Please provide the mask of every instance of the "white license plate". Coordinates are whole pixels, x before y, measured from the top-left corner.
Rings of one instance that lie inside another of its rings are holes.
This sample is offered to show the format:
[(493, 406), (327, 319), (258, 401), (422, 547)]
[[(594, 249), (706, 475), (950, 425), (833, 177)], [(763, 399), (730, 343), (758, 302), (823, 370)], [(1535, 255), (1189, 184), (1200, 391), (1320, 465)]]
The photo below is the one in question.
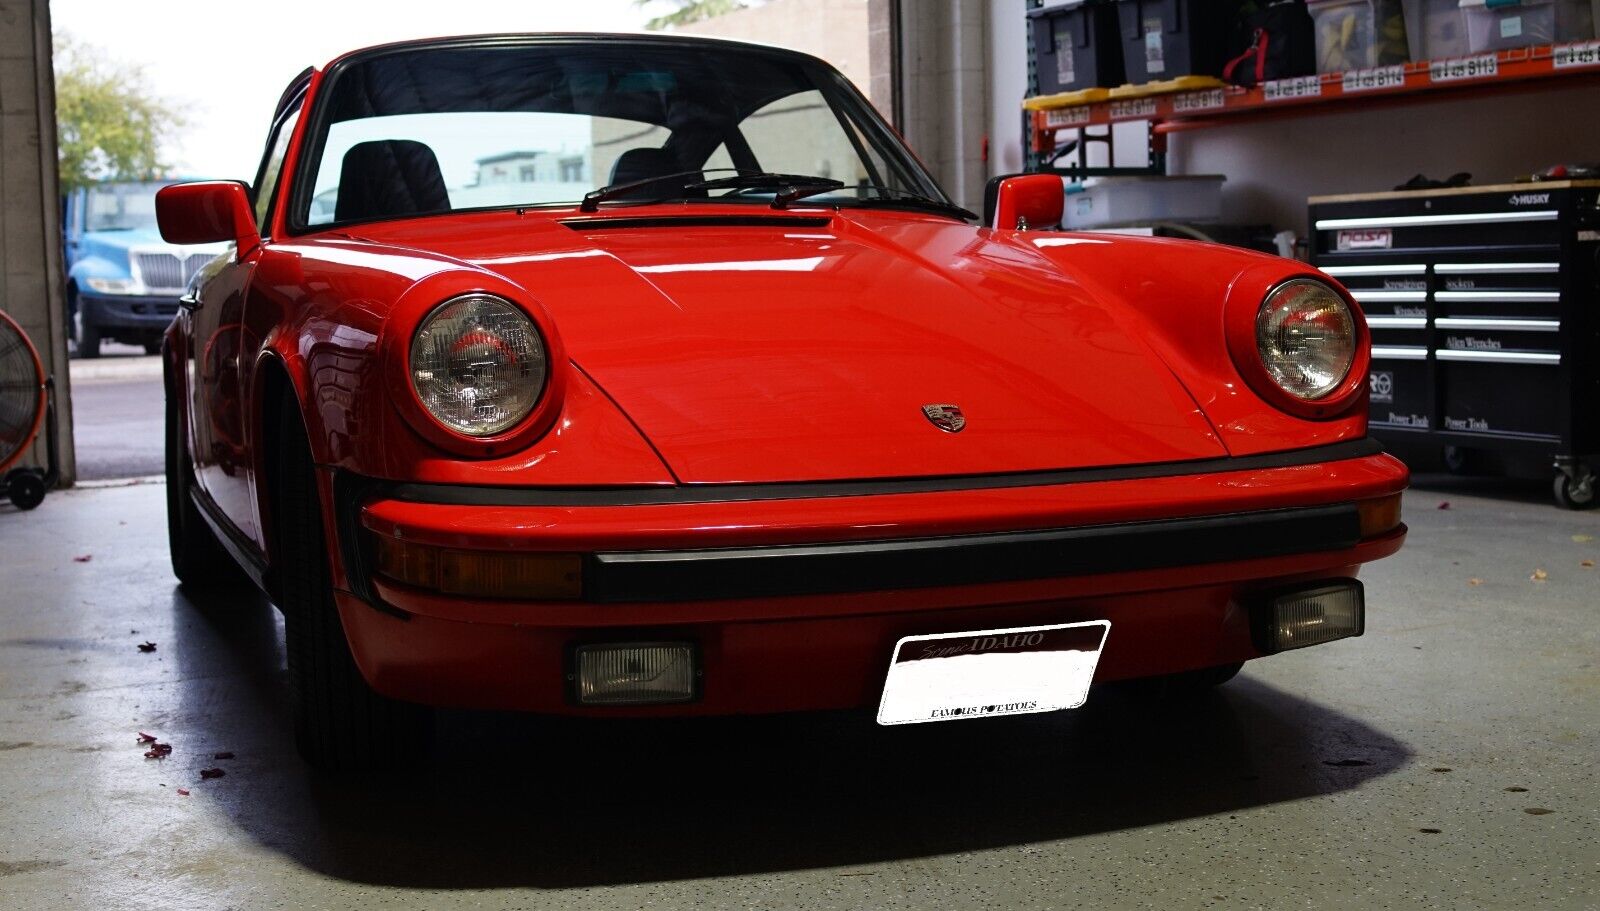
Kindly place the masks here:
[(1084, 702), (1110, 627), (1109, 620), (1078, 623), (906, 637), (897, 642), (880, 704), (877, 723), (891, 725), (1045, 712), (1076, 708)]

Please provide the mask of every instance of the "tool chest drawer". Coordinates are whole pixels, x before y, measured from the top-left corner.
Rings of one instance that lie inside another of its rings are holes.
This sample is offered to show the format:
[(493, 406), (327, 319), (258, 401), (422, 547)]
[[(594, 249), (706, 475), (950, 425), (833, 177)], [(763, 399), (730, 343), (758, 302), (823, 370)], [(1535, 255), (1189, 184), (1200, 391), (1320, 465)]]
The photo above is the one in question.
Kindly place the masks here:
[(1600, 181), (1573, 181), (1315, 198), (1310, 201), (1312, 263), (1349, 289), (1367, 318), (1372, 340), (1369, 432), (1376, 438), (1545, 456), (1558, 471), (1557, 484), (1592, 478), (1600, 440)]

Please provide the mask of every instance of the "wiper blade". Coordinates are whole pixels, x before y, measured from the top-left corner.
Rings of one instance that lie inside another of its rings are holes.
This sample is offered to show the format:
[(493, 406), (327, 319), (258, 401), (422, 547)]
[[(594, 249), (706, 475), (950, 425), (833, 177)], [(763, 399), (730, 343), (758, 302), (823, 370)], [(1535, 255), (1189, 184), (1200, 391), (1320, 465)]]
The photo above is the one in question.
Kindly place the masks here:
[(864, 207), (903, 208), (913, 209), (943, 214), (969, 221), (978, 220), (978, 215), (955, 204), (915, 194), (897, 193), (898, 194), (862, 198), (853, 202), (852, 205)]
[(720, 178), (687, 185), (684, 189), (772, 189), (777, 190), (771, 204), (773, 209), (783, 209), (791, 202), (809, 196), (844, 188), (843, 182), (828, 177), (775, 173), (753, 173)]
[[(629, 182), (607, 185), (586, 193), (580, 205), (580, 212), (596, 212), (600, 203), (624, 194), (635, 189), (670, 180), (683, 180), (687, 178), (703, 178), (705, 174), (724, 171), (739, 172), (738, 168), (717, 168), (713, 169), (697, 169), (652, 176)], [(702, 181), (679, 184), (678, 189), (697, 188)]]
[[(967, 220), (977, 220), (979, 216), (959, 206), (943, 201), (875, 184), (865, 184), (851, 187), (863, 191), (872, 191), (882, 195), (871, 197), (861, 197), (847, 203), (856, 206), (899, 207), (940, 213)], [(784, 202), (790, 202), (840, 187), (831, 187), (824, 189), (797, 189), (789, 194)]]

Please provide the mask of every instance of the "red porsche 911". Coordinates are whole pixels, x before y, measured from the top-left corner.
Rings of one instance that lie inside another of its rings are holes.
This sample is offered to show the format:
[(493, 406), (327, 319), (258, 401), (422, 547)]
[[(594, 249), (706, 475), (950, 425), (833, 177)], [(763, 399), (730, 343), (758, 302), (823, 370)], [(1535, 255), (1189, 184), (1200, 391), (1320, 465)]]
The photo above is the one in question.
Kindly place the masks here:
[(1161, 675), (1192, 688), (1223, 682), (1249, 659), (1363, 633), (1362, 565), (1399, 549), (1405, 468), (1366, 437), (1367, 328), (1359, 308), (1336, 282), (1297, 262), (1202, 243), (1061, 233), (1061, 179), (1033, 174), (994, 181), (983, 219), (955, 205), (852, 85), (821, 60), (779, 49), (675, 36), (547, 36), (452, 38), (363, 49), (296, 78), (277, 105), (255, 187), (223, 181), (169, 186), (157, 199), (161, 232), (171, 243), (233, 243), (197, 274), (165, 339), (168, 501), (173, 568), (185, 587), (216, 585), (243, 571), (283, 609), (298, 743), (309, 762), (348, 769), (411, 753), (433, 706), (601, 716), (673, 716), (873, 707), (885, 725), (1072, 709), (1095, 683)]

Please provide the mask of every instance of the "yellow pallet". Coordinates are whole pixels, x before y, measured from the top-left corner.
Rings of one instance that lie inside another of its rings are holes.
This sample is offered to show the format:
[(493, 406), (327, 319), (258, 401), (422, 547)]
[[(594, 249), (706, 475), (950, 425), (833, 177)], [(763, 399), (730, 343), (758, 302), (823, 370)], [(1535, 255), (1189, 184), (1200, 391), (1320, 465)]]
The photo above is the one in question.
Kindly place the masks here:
[(1189, 75), (1168, 80), (1158, 81), (1138, 85), (1126, 84), (1109, 90), (1109, 99), (1118, 100), (1142, 97), (1151, 95), (1225, 87), (1227, 83), (1215, 77), (1195, 75)]
[(1089, 88), (1075, 91), (1042, 96), (1036, 96), (1024, 99), (1022, 107), (1026, 110), (1044, 110), (1078, 106), (1107, 101), (1113, 91), (1105, 88)]

